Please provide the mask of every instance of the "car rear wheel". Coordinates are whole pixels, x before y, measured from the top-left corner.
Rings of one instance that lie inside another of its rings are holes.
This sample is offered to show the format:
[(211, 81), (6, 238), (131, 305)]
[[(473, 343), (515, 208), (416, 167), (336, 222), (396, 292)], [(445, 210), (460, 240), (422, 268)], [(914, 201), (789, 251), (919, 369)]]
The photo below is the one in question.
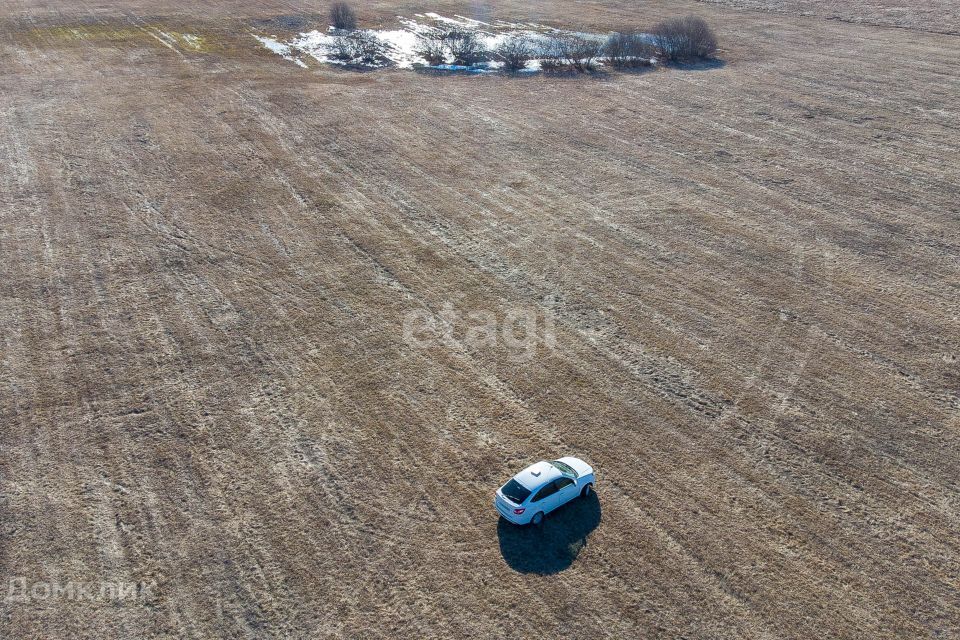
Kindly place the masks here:
[(536, 526), (540, 525), (543, 521), (544, 515), (542, 512), (537, 512), (531, 520), (531, 523)]
[(589, 497), (592, 491), (592, 484), (588, 484), (582, 489), (581, 496), (585, 498)]

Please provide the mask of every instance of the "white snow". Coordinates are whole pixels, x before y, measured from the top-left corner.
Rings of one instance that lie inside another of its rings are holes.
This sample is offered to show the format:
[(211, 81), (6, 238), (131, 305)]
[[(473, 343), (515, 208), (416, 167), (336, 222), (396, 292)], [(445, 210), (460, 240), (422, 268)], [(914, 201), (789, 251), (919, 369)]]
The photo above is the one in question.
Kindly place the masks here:
[(422, 15), (435, 21), (456, 26), (467, 27), (474, 26), (476, 25), (469, 25), (465, 20), (461, 20), (454, 18), (445, 17), (436, 13), (429, 12)]
[(290, 53), (290, 49), (289, 45), (284, 44), (273, 38), (264, 37), (255, 35), (254, 37), (266, 48), (275, 53), (283, 57), (287, 57)]
[(415, 64), (427, 64), (424, 59), (416, 53), (417, 43), (417, 31), (402, 29), (394, 30), (378, 31), (374, 33), (387, 45), (386, 56), (399, 68), (410, 68)]
[(199, 36), (192, 34), (184, 33), (180, 35), (181, 39), (191, 48), (196, 49), (200, 49), (202, 44), (202, 40)]
[(163, 45), (171, 50), (176, 51), (175, 42), (176, 42), (175, 38), (164, 32), (154, 29), (150, 29), (146, 32)]
[(285, 59), (293, 62), (303, 68), (308, 68), (306, 64), (300, 59), (293, 56), (290, 45), (281, 42), (274, 37), (266, 37), (253, 35), (264, 47)]
[(487, 27), (491, 26), (490, 24), (479, 20), (458, 15), (455, 15), (454, 18), (459, 20), (463, 23), (475, 27), (483, 25)]

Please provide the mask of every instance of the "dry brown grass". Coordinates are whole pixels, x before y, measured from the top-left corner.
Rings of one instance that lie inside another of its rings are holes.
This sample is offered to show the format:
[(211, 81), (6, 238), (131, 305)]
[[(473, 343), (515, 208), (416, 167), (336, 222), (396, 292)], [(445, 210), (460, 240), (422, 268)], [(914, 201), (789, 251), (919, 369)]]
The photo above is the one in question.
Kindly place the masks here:
[[(0, 601), (1, 637), (612, 637), (947, 638), (959, 628), (960, 262), (956, 36), (687, 3), (656, 2), (638, 16), (613, 1), (587, 5), (502, 3), (495, 16), (606, 30), (696, 11), (716, 26), (726, 66), (592, 78), (491, 78), (301, 69), (258, 48), (246, 29), (291, 12), (290, 2), (19, 2), (0, 10), (0, 590), (16, 575), (35, 582), (155, 581), (146, 602)], [(531, 309), (554, 319), (558, 347), (519, 362), (505, 348), (411, 347), (401, 336), (402, 317), (413, 308), (439, 311), (449, 301), (461, 310)], [(599, 499), (554, 515), (540, 534), (499, 526), (490, 500), (497, 484), (528, 461), (571, 452), (599, 468)], [(356, 7), (366, 25), (424, 9), (420, 5), (379, 3)], [(163, 46), (146, 29), (203, 35), (203, 50)], [(302, 14), (322, 17), (327, 6), (308, 4)], [(469, 9), (449, 3), (433, 10), (463, 14)]]
[(954, 0), (922, 0), (908, 2), (904, 0), (701, 0), (702, 2), (740, 9), (808, 16), (854, 23), (887, 26), (957, 35), (960, 31), (960, 5)]

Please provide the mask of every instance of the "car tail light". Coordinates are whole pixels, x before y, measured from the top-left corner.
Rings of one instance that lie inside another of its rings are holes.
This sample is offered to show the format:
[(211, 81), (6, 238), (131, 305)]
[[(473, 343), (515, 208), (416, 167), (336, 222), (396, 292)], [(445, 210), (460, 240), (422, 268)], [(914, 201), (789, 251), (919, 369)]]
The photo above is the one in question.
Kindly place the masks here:
[(524, 513), (525, 509), (526, 508), (515, 508), (512, 512), (516, 515), (520, 515)]

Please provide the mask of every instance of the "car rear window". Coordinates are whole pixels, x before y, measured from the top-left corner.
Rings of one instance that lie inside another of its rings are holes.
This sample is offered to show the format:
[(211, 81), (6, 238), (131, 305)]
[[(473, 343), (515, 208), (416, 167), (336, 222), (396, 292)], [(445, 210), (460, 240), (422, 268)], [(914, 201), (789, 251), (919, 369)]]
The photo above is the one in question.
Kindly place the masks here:
[(502, 494), (519, 505), (530, 495), (531, 491), (519, 483), (515, 480), (512, 479), (501, 488)]
[(556, 460), (551, 462), (551, 464), (565, 474), (573, 476), (574, 478), (578, 477), (578, 473), (570, 466), (560, 461)]

